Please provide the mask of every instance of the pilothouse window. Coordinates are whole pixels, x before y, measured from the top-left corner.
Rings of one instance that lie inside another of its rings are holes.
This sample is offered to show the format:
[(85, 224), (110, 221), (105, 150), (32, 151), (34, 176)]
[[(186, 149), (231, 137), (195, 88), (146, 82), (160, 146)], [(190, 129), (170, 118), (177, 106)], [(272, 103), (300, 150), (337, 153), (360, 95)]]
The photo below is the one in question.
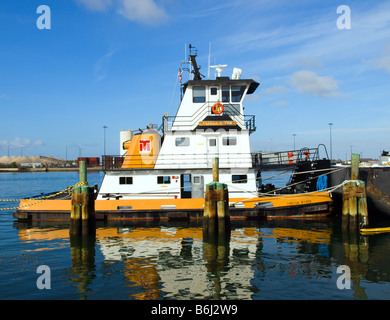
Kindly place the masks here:
[(230, 100), (230, 87), (228, 86), (222, 86), (222, 102), (229, 102)]
[(205, 86), (194, 86), (193, 89), (193, 102), (196, 103), (203, 103), (206, 101)]
[(231, 87), (232, 95), (232, 102), (240, 102), (246, 87), (244, 86), (233, 86)]

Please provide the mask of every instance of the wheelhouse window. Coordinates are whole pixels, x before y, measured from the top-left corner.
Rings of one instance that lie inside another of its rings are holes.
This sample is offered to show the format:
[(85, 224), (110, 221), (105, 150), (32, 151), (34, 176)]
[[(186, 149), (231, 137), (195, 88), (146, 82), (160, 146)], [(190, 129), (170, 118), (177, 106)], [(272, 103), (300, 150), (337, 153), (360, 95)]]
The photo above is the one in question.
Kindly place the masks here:
[(175, 145), (180, 147), (189, 146), (190, 144), (190, 139), (187, 137), (177, 137), (175, 141)]
[(119, 177), (119, 184), (123, 185), (124, 184), (133, 184), (133, 177)]
[(218, 87), (211, 87), (210, 90), (210, 95), (214, 96), (218, 95)]
[(232, 183), (247, 183), (247, 175), (232, 175)]
[(228, 146), (235, 145), (237, 144), (236, 137), (223, 137), (222, 142), (224, 146)]
[(232, 102), (240, 102), (244, 93), (246, 87), (244, 86), (233, 86), (231, 87), (232, 95)]
[(206, 100), (206, 93), (205, 86), (194, 86), (193, 89), (193, 102), (196, 103), (204, 103)]
[(170, 184), (171, 182), (171, 176), (158, 176), (157, 179), (157, 184)]
[(230, 87), (228, 86), (222, 86), (222, 102), (229, 102), (230, 100)]

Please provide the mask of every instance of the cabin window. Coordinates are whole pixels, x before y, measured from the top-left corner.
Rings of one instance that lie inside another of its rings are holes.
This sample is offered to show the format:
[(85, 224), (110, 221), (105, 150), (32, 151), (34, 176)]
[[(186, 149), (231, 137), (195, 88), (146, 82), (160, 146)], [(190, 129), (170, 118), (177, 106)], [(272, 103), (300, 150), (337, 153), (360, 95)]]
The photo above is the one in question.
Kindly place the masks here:
[(193, 181), (194, 184), (200, 184), (201, 183), (201, 179), (200, 176), (194, 176)]
[(185, 146), (189, 146), (190, 144), (190, 139), (187, 137), (177, 137), (175, 141), (175, 145), (180, 147)]
[(247, 175), (232, 175), (232, 183), (247, 183)]
[(157, 179), (157, 184), (170, 184), (171, 182), (171, 176), (158, 176)]
[(222, 141), (225, 146), (235, 145), (237, 144), (236, 137), (223, 137)]
[(244, 86), (233, 86), (231, 87), (232, 95), (232, 102), (240, 102), (246, 87)]
[(229, 102), (230, 100), (230, 90), (229, 86), (222, 86), (222, 102)]
[(194, 86), (193, 89), (193, 102), (196, 103), (203, 103), (206, 101), (205, 86)]
[(119, 177), (119, 184), (123, 185), (124, 184), (133, 184), (133, 177)]
[(216, 87), (211, 87), (210, 90), (210, 95), (217, 95), (218, 93), (218, 88)]
[(216, 139), (212, 138), (214, 139), (209, 139), (209, 146), (211, 147), (215, 147), (216, 145)]

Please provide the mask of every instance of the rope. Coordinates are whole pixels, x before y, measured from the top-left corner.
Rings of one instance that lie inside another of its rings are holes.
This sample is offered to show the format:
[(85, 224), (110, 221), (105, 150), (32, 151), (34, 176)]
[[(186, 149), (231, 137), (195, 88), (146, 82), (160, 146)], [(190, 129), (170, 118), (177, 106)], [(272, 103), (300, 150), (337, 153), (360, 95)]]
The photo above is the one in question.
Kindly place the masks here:
[[(76, 184), (71, 186), (70, 186), (63, 190), (48, 196), (36, 197), (38, 198), (31, 198), (34, 199), (39, 200), (39, 201), (28, 204), (21, 206), (16, 207), (0, 208), (0, 212), (2, 210), (15, 210), (21, 208), (23, 208), (34, 205), (43, 201), (54, 197), (67, 191), (70, 196), (71, 192), (71, 188), (72, 189), (77, 186), (88, 186), (88, 182), (80, 182)], [(15, 202), (30, 199), (28, 198), (23, 198), (21, 199), (0, 199), (0, 201), (9, 202)]]

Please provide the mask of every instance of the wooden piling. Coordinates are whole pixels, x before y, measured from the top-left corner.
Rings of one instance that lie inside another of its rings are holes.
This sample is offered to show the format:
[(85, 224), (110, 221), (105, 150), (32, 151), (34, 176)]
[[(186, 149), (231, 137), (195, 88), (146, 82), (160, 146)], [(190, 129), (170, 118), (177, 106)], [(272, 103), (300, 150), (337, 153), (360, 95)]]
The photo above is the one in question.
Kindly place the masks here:
[(85, 233), (89, 233), (95, 230), (95, 202), (94, 187), (89, 186), (87, 182), (87, 172), (86, 165), (85, 161), (80, 161), (79, 166), (80, 186), (76, 186), (72, 189), (71, 204), (71, 216), (70, 214), (71, 225), (70, 232), (74, 234)]
[(222, 235), (230, 230), (230, 223), (229, 204), (228, 189), (227, 185), (219, 182), (219, 162), (218, 158), (213, 158), (213, 182), (206, 185), (205, 198), (204, 212), (203, 219), (203, 231), (204, 235), (208, 237), (217, 234)]
[(213, 180), (215, 182), (219, 182), (219, 159), (220, 158), (217, 157), (213, 158), (212, 166)]
[(366, 187), (364, 181), (358, 180), (359, 172), (359, 168), (360, 154), (352, 154), (351, 161), (351, 181), (346, 182), (343, 187), (343, 201), (342, 218), (343, 228), (349, 232), (358, 232), (360, 228), (366, 227), (368, 224), (368, 215), (366, 195)]

